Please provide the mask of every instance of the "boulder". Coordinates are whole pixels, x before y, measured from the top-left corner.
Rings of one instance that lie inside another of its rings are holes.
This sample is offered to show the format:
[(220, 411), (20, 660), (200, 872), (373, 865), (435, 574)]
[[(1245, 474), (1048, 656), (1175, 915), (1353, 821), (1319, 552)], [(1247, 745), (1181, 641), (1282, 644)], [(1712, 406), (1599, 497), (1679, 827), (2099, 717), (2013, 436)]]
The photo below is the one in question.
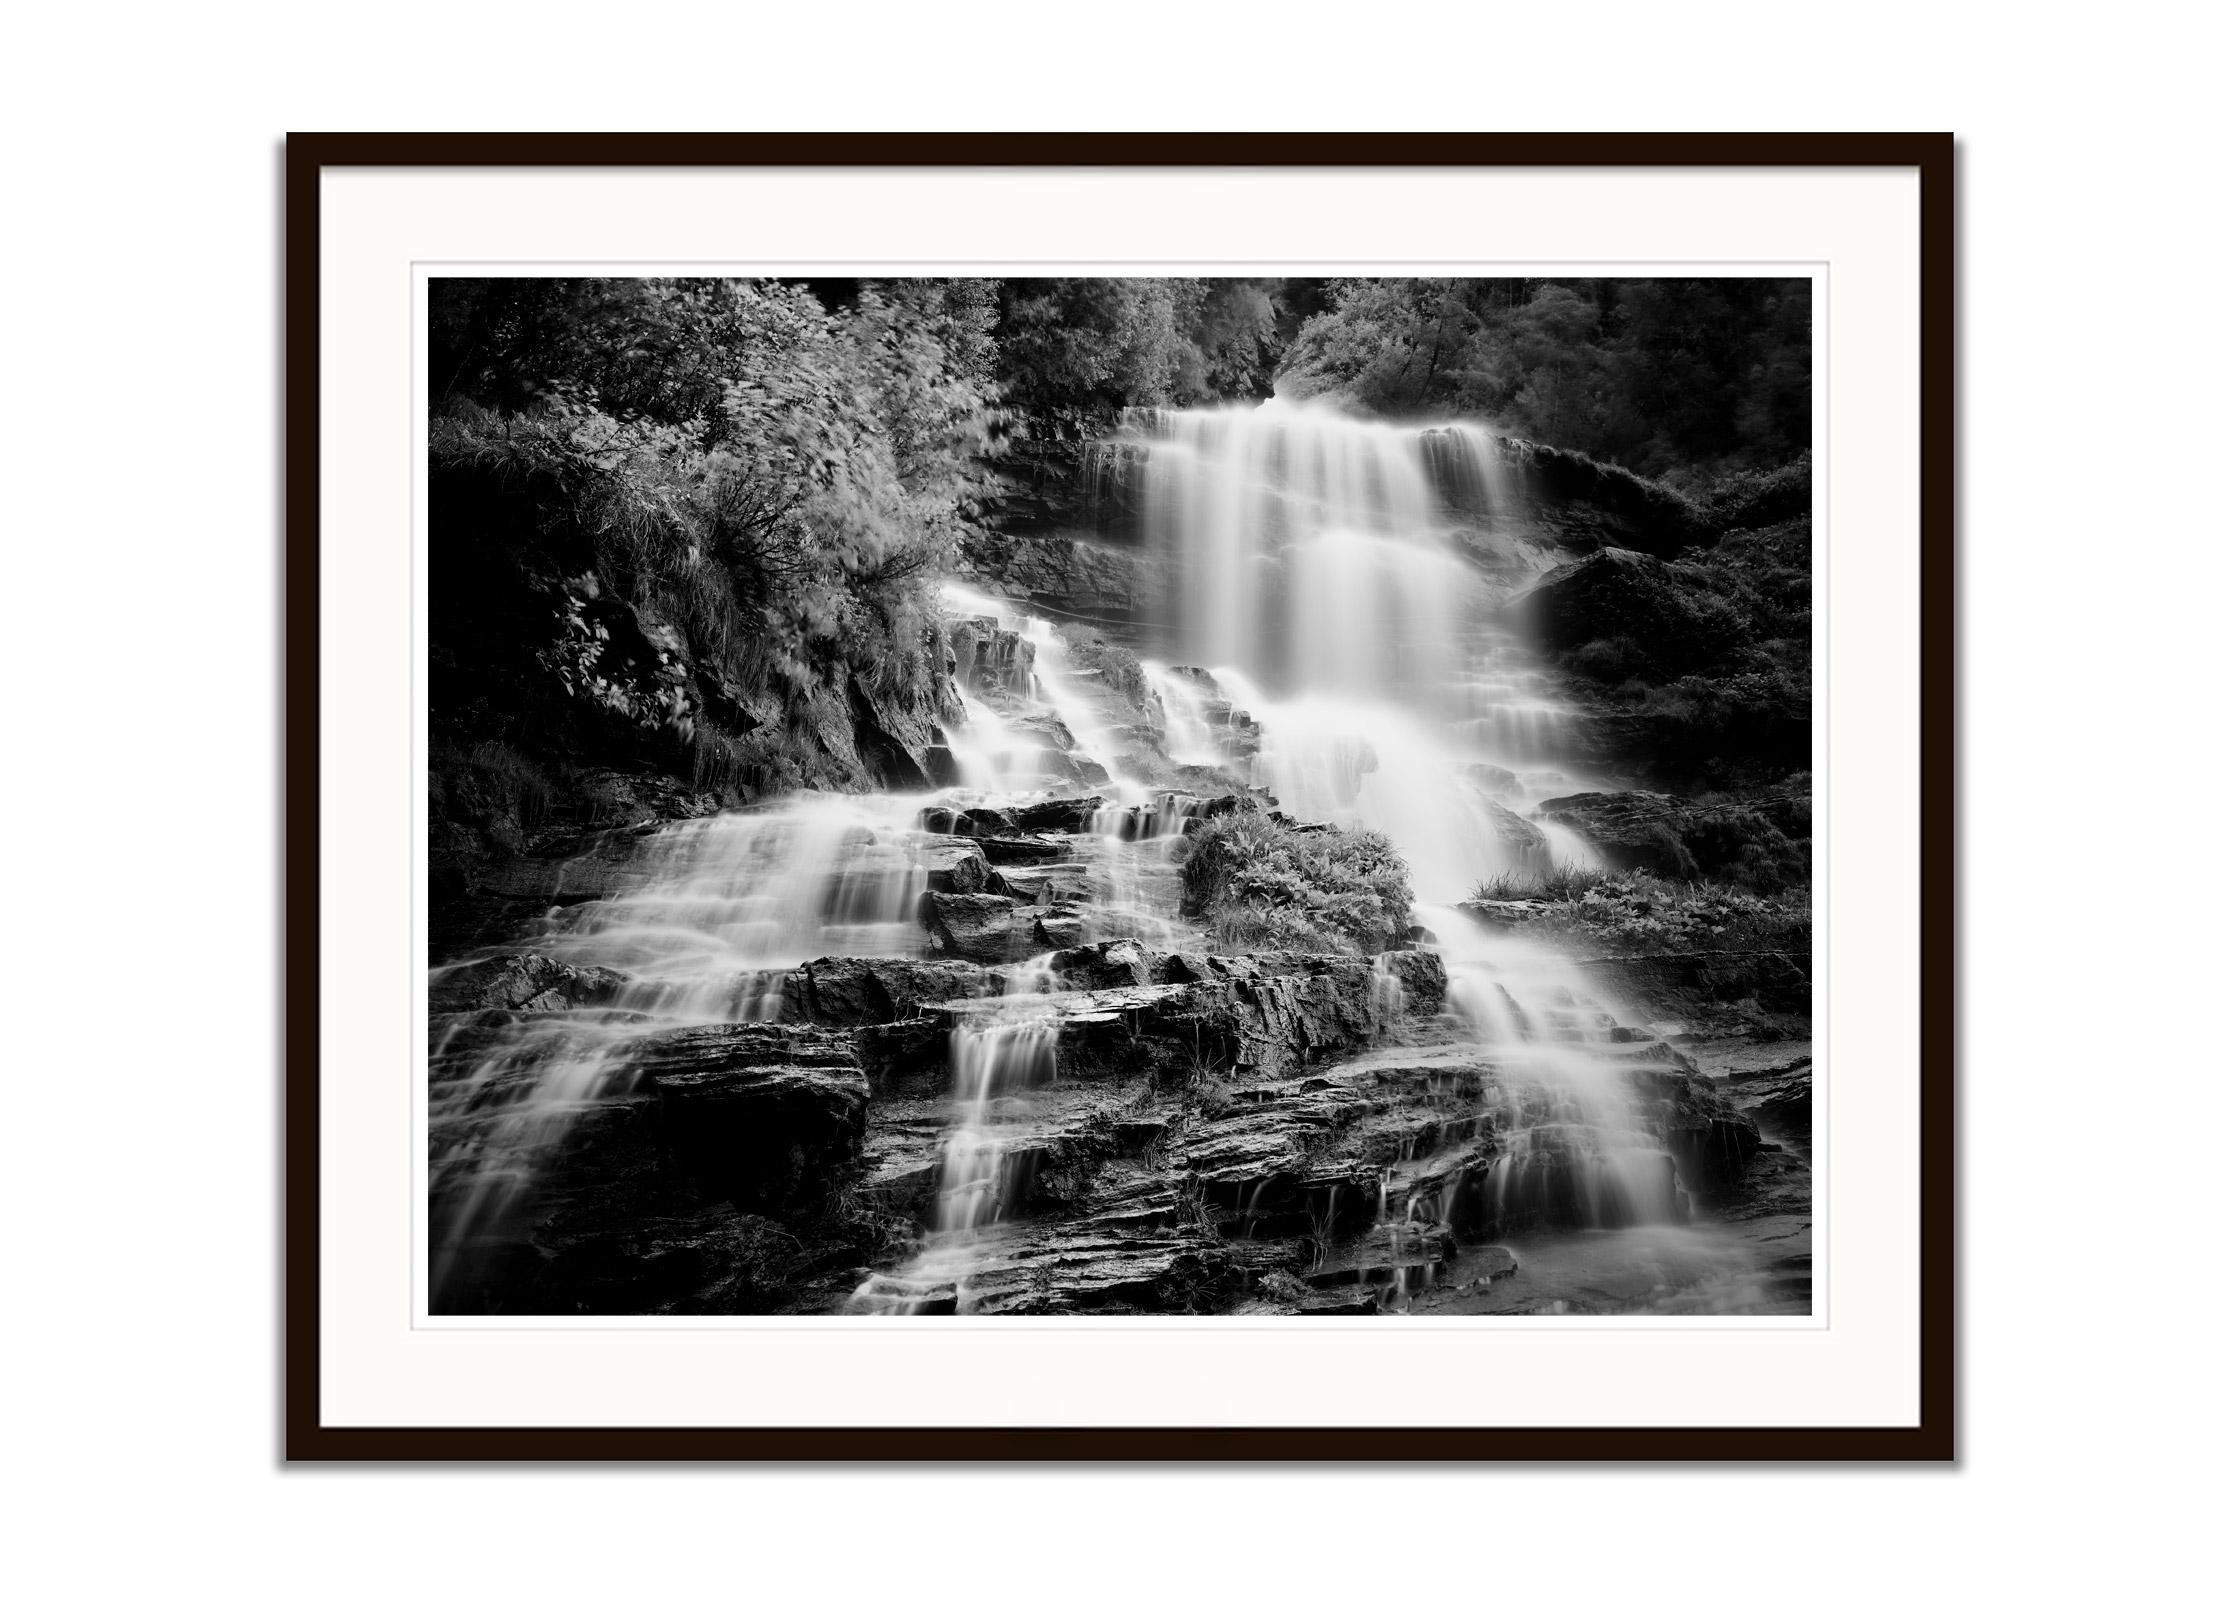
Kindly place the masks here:
[(1049, 863), (1006, 866), (1000, 871), (992, 871), (981, 893), (1006, 894), (1023, 904), (1042, 905), (1088, 902), (1097, 896), (1090, 863), (1083, 861), (1061, 861)]
[(1058, 950), (1051, 960), (1052, 976), (1067, 989), (1093, 990), (1144, 986), (1150, 982), (1150, 967), (1157, 958), (1146, 953), (1140, 943), (1128, 938)]
[(1387, 952), (1375, 959), (1375, 971), (1395, 982), (1403, 1009), (1411, 1014), (1427, 1016), (1438, 1014), (1444, 1007), (1448, 981), (1444, 960), (1437, 951), (1419, 949)]
[(958, 893), (983, 893), (991, 870), (988, 860), (976, 840), (952, 840), (924, 847), (917, 852), (927, 871), (927, 887), (941, 892)]
[(1045, 800), (1014, 810), (1015, 829), (1023, 833), (1054, 832), (1084, 834), (1091, 832), (1097, 814), (1107, 803), (1101, 796), (1090, 796)]
[(806, 964), (789, 990), (801, 1021), (824, 1026), (854, 1028), (897, 1022), (915, 1016), (925, 1003), (1001, 992), (1000, 976), (967, 961), (926, 962), (899, 958), (824, 957)]
[(1509, 769), (1497, 765), (1481, 763), (1466, 767), (1463, 772), (1463, 778), (1482, 794), (1499, 801), (1510, 802), (1522, 799), (1524, 794), (1522, 783), (1517, 774)]
[(1012, 834), (996, 836), (980, 836), (977, 842), (986, 859), (999, 866), (1065, 861), (1072, 855), (1072, 846), (1062, 839), (1028, 834)]
[(681, 1029), (656, 1035), (637, 1050), (632, 1062), (658, 1095), (665, 1141), (694, 1183), (711, 1199), (727, 1200), (740, 1210), (779, 1218), (819, 1207), (852, 1175), (862, 1153), (871, 1090), (851, 1038), (843, 1033), (774, 1024), (735, 1024)]
[(1477, 807), (1491, 822), (1505, 860), (1513, 870), (1531, 872), (1544, 870), (1552, 861), (1547, 836), (1540, 827), (1496, 800), (1481, 794)]
[(548, 1011), (613, 1004), (629, 980), (624, 973), (606, 967), (573, 967), (534, 953), (495, 957), (441, 970), (431, 976), (427, 1005), (431, 1013), (453, 1013), (485, 1010)]
[(971, 962), (1002, 964), (1018, 961), (1038, 953), (1031, 919), (1022, 918), (1010, 895), (928, 892), (920, 897), (917, 920), (927, 929), (937, 950), (944, 956)]

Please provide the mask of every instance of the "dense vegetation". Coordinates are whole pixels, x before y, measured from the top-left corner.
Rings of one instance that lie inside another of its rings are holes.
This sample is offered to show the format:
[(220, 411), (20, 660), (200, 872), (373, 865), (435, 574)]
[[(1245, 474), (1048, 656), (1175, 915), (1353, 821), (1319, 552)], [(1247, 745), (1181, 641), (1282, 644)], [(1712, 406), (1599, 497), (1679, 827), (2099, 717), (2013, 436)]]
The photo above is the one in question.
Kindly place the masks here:
[(432, 819), (440, 858), (514, 851), (543, 822), (572, 826), (640, 814), (652, 789), (738, 799), (804, 785), (842, 789), (937, 778), (938, 724), (955, 713), (928, 589), (978, 528), (1035, 533), (1079, 526), (1083, 445), (1108, 433), (1125, 407), (1249, 400), (1279, 391), (1381, 414), (1476, 416), (1539, 442), (1546, 481), (1673, 531), (1671, 585), (1596, 636), (1553, 641), (1558, 664), (1624, 716), (1641, 753), (1692, 788), (1755, 780), (1790, 768), (1808, 713), (1809, 301), (1803, 285), (1746, 280), (1147, 279), (765, 280), (436, 279), (429, 306)]
[(1384, 835), (1370, 830), (1298, 829), (1256, 811), (1239, 811), (1213, 820), (1195, 834), (1181, 868), (1184, 913), (1205, 918), (1214, 944), (1221, 948), (1376, 954), (1408, 942), (1412, 896), (1407, 865)]
[(609, 769), (671, 774), (679, 788), (746, 794), (797, 783), (851, 788), (897, 776), (912, 728), (928, 732), (949, 691), (925, 605), (925, 579), (948, 563), (959, 525), (986, 492), (996, 418), (991, 296), (983, 285), (927, 282), (866, 285), (846, 314), (830, 314), (805, 289), (768, 282), (677, 280), (437, 280), (430, 295), (432, 819), (441, 856), (510, 849), (550, 809), (563, 821), (597, 820), (618, 802), (591, 774)]
[(1306, 320), (1278, 366), (1276, 388), (1292, 398), (1323, 397), (1373, 414), (1482, 417), (1507, 432), (1697, 490), (1732, 473), (1779, 467), (1810, 447), (1811, 287), (1804, 279), (1339, 279), (1328, 288), (1329, 309)]

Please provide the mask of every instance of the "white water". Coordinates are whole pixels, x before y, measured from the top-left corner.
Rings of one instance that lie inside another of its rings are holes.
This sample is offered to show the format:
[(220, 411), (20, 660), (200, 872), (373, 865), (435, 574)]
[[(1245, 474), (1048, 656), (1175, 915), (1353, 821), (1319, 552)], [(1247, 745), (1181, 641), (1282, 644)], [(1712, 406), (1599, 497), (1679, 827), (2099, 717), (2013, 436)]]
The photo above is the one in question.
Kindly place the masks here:
[[(971, 1311), (969, 1273), (981, 1256), (981, 1234), (1005, 1219), (1027, 1174), (1018, 1159), (1018, 1124), (1031, 1112), (1025, 1093), (1056, 1081), (1058, 1025), (1046, 1002), (998, 1020), (963, 1023), (950, 1038), (955, 1119), (942, 1147), (933, 1222), (922, 1251), (892, 1273), (874, 1274), (855, 1290), (846, 1309), (856, 1314), (911, 1315), (924, 1310), (931, 1296), (953, 1291), (955, 1312)], [(1033, 994), (1047, 978), (1048, 962), (1025, 963), (1012, 992)]]
[[(505, 953), (535, 953), (571, 966), (615, 969), (627, 978), (610, 1007), (517, 1015), (497, 1036), (482, 1038), (471, 1015), (442, 1020), (432, 1041), (430, 1132), (434, 1286), (438, 1302), (478, 1281), (579, 1113), (615, 1092), (648, 1037), (679, 1026), (779, 1019), (788, 973), (823, 956), (925, 956), (928, 944), (916, 911), (927, 882), (927, 851), (945, 842), (919, 828), (925, 806), (1007, 805), (1050, 794), (1049, 747), (973, 694), (961, 693), (962, 719), (947, 731), (962, 783), (937, 793), (844, 796), (804, 793), (772, 806), (673, 824), (647, 837), (627, 863), (619, 893), (570, 907), (555, 907)], [(1030, 717), (1055, 711), (1083, 755), (1114, 772), (1095, 834), (1079, 841), (1095, 903), (1084, 908), (1093, 938), (1136, 937), (1165, 950), (1195, 942), (1173, 913), (1175, 861), (1187, 808), (1116, 772), (1117, 741), (1082, 689), (1064, 640), (1045, 624), (989, 597), (953, 589), (945, 597), (956, 615), (994, 616), (1035, 643), (1035, 664), (995, 692)], [(1009, 1067), (973, 1077), (980, 1057), (967, 1051), (958, 1068), (962, 1104), (984, 1108)], [(1009, 991), (1031, 995), (1051, 987), (1047, 956), (1007, 973)], [(982, 1150), (967, 1135), (952, 1165), (962, 1174), (999, 1142), (991, 1132)], [(972, 1216), (962, 1212), (951, 1231), (969, 1233)]]
[[(1620, 1008), (1528, 935), (1492, 933), (1446, 907), (1488, 876), (1592, 858), (1578, 839), (1543, 823), (1536, 835), (1488, 801), (1528, 814), (1541, 799), (1594, 786), (1577, 770), (1571, 718), (1525, 646), (1492, 625), (1493, 590), (1451, 551), (1448, 522), (1505, 504), (1509, 458), (1477, 429), (1411, 430), (1274, 405), (1251, 411), (1135, 414), (1127, 457), (1141, 470), (1146, 539), (1169, 554), (1177, 580), (1153, 620), (1179, 665), (1144, 663), (1173, 761), (1235, 769), (1234, 712), (1257, 721), (1258, 752), (1241, 775), (1270, 788), (1292, 815), (1384, 829), (1410, 862), (1425, 921), (1448, 961), (1451, 1006), (1487, 1048), (1502, 1133), (1487, 1182), (1496, 1217), (1612, 1227), (1686, 1220), (1669, 1161), (1637, 1121), (1609, 1035)], [(1050, 791), (1049, 715), (1110, 778), (1094, 832), (1074, 849), (1092, 880), (1091, 938), (1133, 936), (1164, 950), (1196, 941), (1173, 914), (1173, 871), (1190, 805), (1123, 772), (1123, 742), (1065, 637), (1050, 624), (991, 597), (952, 587), (943, 597), (955, 614), (993, 617), (1034, 644), (1033, 662), (963, 705), (950, 737), (961, 786), (931, 795), (817, 796), (672, 826), (647, 839), (625, 892), (550, 914), (520, 949), (628, 975), (611, 1008), (528, 1016), (440, 1069), (431, 1100), (432, 1187), (439, 1202), (435, 1276), (471, 1279), (578, 1112), (611, 1091), (647, 1034), (681, 1025), (775, 1018), (786, 972), (821, 955), (922, 955), (914, 911), (927, 879), (920, 807), (1009, 803)], [(1055, 1070), (1055, 1025), (1034, 1010), (1054, 977), (1047, 956), (1006, 972), (1007, 1013), (952, 1038), (954, 1098), (924, 1252), (859, 1290), (850, 1309), (908, 1313), (968, 1278), (983, 1234), (1009, 1220), (1032, 1091)], [(1452, 505), (1437, 485), (1457, 482), (1479, 503)]]
[[(1170, 578), (1160, 620), (1180, 659), (1212, 669), (1226, 696), (1265, 728), (1255, 774), (1295, 813), (1390, 833), (1410, 861), (1424, 900), (1456, 901), (1487, 876), (1586, 859), (1578, 840), (1563, 834), (1531, 847), (1486, 808), (1486, 768), (1515, 782), (1509, 806), (1523, 812), (1548, 796), (1596, 787), (1576, 770), (1568, 709), (1552, 696), (1528, 648), (1496, 629), (1489, 581), (1454, 552), (1452, 529), (1503, 509), (1515, 494), (1511, 461), (1486, 431), (1457, 423), (1434, 430), (1353, 420), (1318, 408), (1271, 402), (1256, 408), (1133, 412), (1116, 453), (1140, 471), (1145, 541), (1165, 556)], [(1433, 470), (1440, 458), (1459, 459), (1467, 504), (1451, 504), (1439, 489)], [(1164, 701), (1174, 690), (1164, 674), (1155, 682)]]
[[(1260, 752), (1251, 773), (1291, 814), (1385, 831), (1410, 863), (1422, 920), (1434, 931), (1450, 972), (1450, 1005), (1489, 1050), (1507, 1129), (1487, 1183), (1496, 1217), (1617, 1226), (1685, 1219), (1670, 1159), (1639, 1121), (1611, 1032), (1620, 1009), (1575, 967), (1522, 933), (1494, 934), (1447, 907), (1490, 876), (1594, 862), (1582, 840), (1557, 826), (1519, 827), (1489, 802), (1489, 787), (1500, 787), (1510, 810), (1527, 812), (1548, 796), (1597, 787), (1577, 772), (1571, 713), (1551, 692), (1530, 650), (1494, 625), (1495, 591), (1453, 552), (1453, 523), (1503, 514), (1516, 496), (1508, 457), (1484, 430), (1453, 424), (1431, 432), (1273, 402), (1254, 409), (1133, 413), (1118, 452), (1140, 470), (1145, 540), (1166, 557), (1171, 575), (1162, 621), (1192, 663), (1210, 668), (1226, 696), (1261, 723)], [(1441, 461), (1472, 503), (1452, 505), (1438, 488)], [(1155, 681), (1172, 717), (1189, 703), (1163, 673)]]

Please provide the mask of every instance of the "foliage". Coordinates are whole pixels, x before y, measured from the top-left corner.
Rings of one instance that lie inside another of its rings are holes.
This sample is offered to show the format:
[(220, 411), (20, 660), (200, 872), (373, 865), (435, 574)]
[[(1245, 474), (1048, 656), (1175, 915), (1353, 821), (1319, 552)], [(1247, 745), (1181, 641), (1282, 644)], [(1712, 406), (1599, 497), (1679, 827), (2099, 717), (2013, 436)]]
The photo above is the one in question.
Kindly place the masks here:
[(1368, 830), (1303, 831), (1260, 813), (1240, 811), (1215, 819), (1195, 833), (1181, 867), (1185, 914), (1206, 918), (1216, 947), (1376, 954), (1407, 941), (1412, 898), (1407, 865), (1384, 835)]
[[(633, 726), (699, 744), (696, 769), (737, 742), (708, 725), (714, 696), (735, 732), (760, 700), (793, 726), (847, 683), (925, 693), (932, 684), (924, 581), (951, 560), (958, 529), (987, 494), (995, 431), (992, 285), (967, 281), (867, 282), (848, 311), (831, 314), (799, 286), (748, 280), (438, 280), (431, 299), (432, 473), (440, 559), (467, 559), (470, 545), (505, 540), (509, 548), (475, 570), (545, 593), (545, 637), (525, 653), (563, 694)], [(500, 671), (473, 617), (438, 618), (438, 654)]]
[(1610, 875), (1533, 920), (1534, 933), (1571, 947), (1615, 954), (1663, 954), (1676, 952), (1775, 951), (1795, 957), (1809, 957), (1813, 929), (1810, 890), (1801, 887), (1761, 894), (1734, 885), (1709, 882), (1679, 884), (1642, 872)]
[(1810, 290), (1803, 279), (1363, 279), (1338, 283), (1330, 310), (1307, 319), (1276, 370), (1277, 389), (1292, 398), (1323, 396), (1371, 415), (1475, 415), (1514, 434), (1695, 488), (1736, 470), (1769, 468), (1793, 460), (1810, 445)]
[(1571, 902), (1581, 900), (1588, 892), (1612, 882), (1614, 875), (1600, 868), (1571, 865), (1554, 866), (1541, 873), (1501, 873), (1480, 882), (1472, 892), (1472, 898), (1500, 901), (1543, 900)]

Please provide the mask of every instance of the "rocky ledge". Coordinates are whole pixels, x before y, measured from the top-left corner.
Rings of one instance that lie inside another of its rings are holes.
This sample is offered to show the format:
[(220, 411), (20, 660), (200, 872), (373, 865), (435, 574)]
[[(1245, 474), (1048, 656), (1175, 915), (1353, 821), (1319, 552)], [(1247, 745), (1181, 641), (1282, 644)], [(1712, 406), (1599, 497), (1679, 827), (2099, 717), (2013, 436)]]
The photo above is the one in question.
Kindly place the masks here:
[[(1408, 949), (1381, 957), (1229, 956), (1110, 940), (1063, 950), (1040, 974), (1045, 993), (1004, 995), (1005, 972), (970, 962), (830, 957), (805, 964), (775, 989), (781, 1021), (638, 1031), (604, 1092), (571, 1121), (533, 1204), (486, 1223), (474, 1302), (448, 1309), (632, 1312), (856, 1311), (1368, 1313), (1438, 1281), (1460, 1244), (1483, 1274), (1484, 1242), (1512, 1227), (1562, 1219), (1496, 1208), (1487, 1175), (1523, 1119), (1546, 1110), (1500, 1088), (1500, 1073), (1443, 1009), (1445, 970), (1436, 951)], [(1002, 1221), (977, 1238), (969, 1260), (930, 1274), (923, 1260), (953, 1124), (953, 1043), (1024, 1018), (1052, 1030), (1048, 1074), (1009, 1093), (1001, 1134)], [(1675, 1180), (1706, 1196), (1739, 1184), (1759, 1143), (1752, 1122), (1670, 1046), (1632, 1036), (1608, 1047), (1670, 1154)], [(612, 996), (564, 972), (497, 965), (473, 997)], [(448, 1032), (466, 1052), (476, 1030), (562, 1026), (554, 1013), (485, 1010)], [(1535, 1140), (1556, 1192), (1584, 1149)]]

